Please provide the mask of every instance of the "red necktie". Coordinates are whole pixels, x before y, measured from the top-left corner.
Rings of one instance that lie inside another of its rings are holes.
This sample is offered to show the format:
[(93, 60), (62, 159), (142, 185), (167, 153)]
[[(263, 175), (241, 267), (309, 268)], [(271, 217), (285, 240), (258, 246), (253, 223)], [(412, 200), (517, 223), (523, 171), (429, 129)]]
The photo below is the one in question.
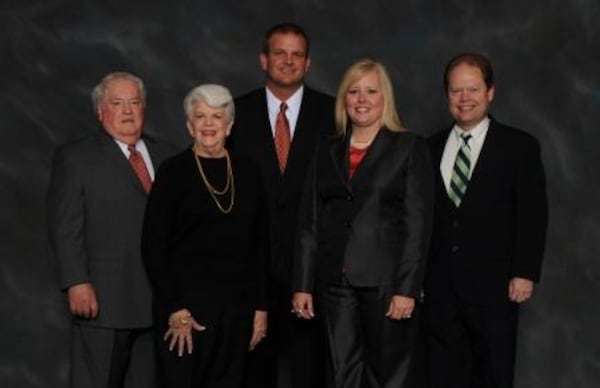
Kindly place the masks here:
[(286, 168), (291, 141), (290, 138), (291, 138), (289, 124), (285, 112), (288, 107), (285, 102), (282, 102), (280, 106), (280, 110), (277, 116), (276, 121), (274, 140), (281, 174), (283, 174)]
[(148, 171), (145, 164), (144, 160), (141, 154), (136, 150), (134, 145), (129, 145), (128, 147), (129, 153), (130, 151), (129, 161), (132, 167), (139, 179), (146, 193), (149, 193), (152, 185), (152, 181)]

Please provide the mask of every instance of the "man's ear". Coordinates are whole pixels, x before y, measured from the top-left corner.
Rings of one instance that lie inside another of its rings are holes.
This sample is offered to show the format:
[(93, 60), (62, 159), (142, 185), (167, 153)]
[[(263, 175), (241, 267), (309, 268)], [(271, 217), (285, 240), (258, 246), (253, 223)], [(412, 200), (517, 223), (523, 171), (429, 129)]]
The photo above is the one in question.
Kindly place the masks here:
[(307, 57), (307, 58), (304, 71), (306, 72), (304, 73), (308, 72), (309, 69), (311, 64), (311, 60), (310, 57)]
[(495, 88), (493, 85), (488, 89), (487, 94), (488, 103), (491, 103), (494, 97), (495, 93)]
[(267, 68), (268, 57), (266, 53), (260, 53), (259, 55), (259, 59), (261, 66), (262, 70), (266, 72)]

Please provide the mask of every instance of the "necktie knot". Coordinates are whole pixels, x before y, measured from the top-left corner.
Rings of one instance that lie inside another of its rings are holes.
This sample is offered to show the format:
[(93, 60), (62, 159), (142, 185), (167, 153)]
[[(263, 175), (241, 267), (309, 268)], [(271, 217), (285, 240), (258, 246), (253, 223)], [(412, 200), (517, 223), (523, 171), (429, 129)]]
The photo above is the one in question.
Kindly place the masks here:
[(472, 137), (472, 135), (467, 133), (462, 133), (460, 136), (464, 143), (467, 147), (470, 147), (469, 142), (469, 141)]
[(286, 103), (287, 102), (281, 102), (280, 107), (280, 112), (284, 114), (288, 107)]

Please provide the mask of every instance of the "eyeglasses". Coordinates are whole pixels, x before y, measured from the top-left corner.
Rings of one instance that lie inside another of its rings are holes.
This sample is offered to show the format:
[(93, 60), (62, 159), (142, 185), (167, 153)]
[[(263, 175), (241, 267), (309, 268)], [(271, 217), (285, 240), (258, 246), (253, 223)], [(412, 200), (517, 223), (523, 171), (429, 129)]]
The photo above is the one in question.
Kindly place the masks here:
[(118, 99), (114, 99), (110, 101), (109, 100), (108, 105), (115, 109), (123, 110), (128, 109), (134, 109), (143, 107), (143, 103), (141, 99), (134, 99), (128, 100)]

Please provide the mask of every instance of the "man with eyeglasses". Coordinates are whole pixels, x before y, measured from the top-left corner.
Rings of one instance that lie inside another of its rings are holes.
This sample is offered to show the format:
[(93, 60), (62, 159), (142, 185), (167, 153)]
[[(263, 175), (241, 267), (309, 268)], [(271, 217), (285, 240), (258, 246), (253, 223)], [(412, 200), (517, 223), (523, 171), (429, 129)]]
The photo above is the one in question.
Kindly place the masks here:
[(87, 137), (60, 147), (55, 155), (47, 202), (49, 236), (58, 266), (61, 287), (66, 293), (70, 310), (72, 314), (70, 386), (75, 388), (100, 387), (154, 387), (156, 384), (152, 338), (151, 297), (150, 285), (143, 266), (140, 249), (142, 224), (147, 194), (151, 188), (155, 169), (171, 152), (170, 148), (142, 135), (145, 105), (145, 89), (142, 80), (130, 73), (117, 72), (106, 75), (94, 89), (92, 95), (95, 110), (103, 129)]

